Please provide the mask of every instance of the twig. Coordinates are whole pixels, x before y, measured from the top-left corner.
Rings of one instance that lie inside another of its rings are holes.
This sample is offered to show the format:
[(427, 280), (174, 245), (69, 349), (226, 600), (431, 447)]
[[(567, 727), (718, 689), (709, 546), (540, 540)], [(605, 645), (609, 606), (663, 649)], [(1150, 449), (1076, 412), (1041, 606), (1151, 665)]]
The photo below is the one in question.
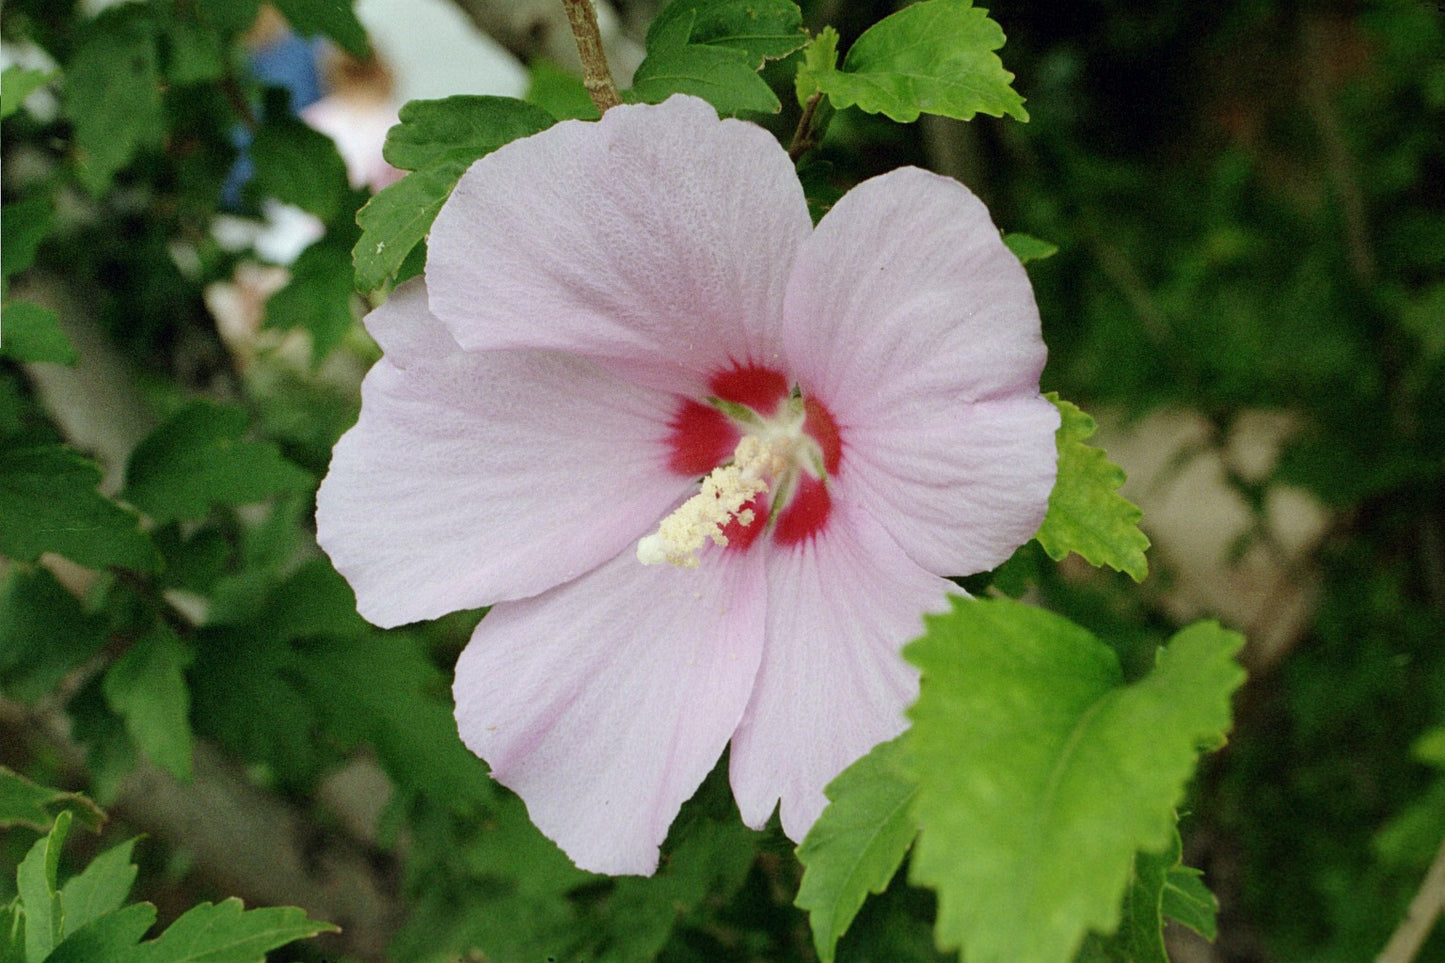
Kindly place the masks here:
[(593, 102), (601, 113), (621, 103), (617, 88), (608, 66), (599, 30), (595, 11), (590, 0), (563, 0), (583, 68), (583, 82)]
[(1445, 909), (1445, 840), (1441, 846), (1419, 890), (1413, 899), (1405, 916), (1378, 957), (1375, 963), (1409, 963), (1415, 958), (1437, 920)]
[(789, 158), (796, 164), (801, 156), (817, 144), (813, 127), (814, 117), (823, 95), (821, 91), (816, 91), (807, 99), (788, 150)]

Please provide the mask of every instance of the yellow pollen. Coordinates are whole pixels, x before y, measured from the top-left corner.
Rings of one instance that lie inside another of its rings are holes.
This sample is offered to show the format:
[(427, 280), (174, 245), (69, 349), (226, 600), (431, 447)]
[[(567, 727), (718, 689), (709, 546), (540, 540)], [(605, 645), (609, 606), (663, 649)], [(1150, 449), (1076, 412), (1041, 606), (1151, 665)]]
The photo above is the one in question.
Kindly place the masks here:
[(697, 555), (709, 539), (721, 548), (729, 543), (722, 530), (732, 519), (747, 527), (755, 521), (755, 512), (743, 507), (756, 496), (768, 490), (767, 479), (784, 471), (790, 463), (797, 442), (789, 438), (762, 439), (748, 434), (736, 446), (732, 463), (714, 469), (702, 482), (700, 491), (662, 520), (657, 531), (641, 539), (636, 550), (638, 559), (644, 566), (665, 563), (690, 569), (699, 565)]

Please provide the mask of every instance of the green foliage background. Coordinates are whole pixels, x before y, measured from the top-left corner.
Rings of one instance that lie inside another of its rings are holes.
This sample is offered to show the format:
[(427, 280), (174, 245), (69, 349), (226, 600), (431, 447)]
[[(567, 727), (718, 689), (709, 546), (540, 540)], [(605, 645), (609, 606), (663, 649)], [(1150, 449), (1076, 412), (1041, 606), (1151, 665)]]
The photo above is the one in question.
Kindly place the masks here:
[[(782, 833), (741, 828), (720, 771), (682, 812), (657, 879), (601, 879), (574, 869), (456, 739), (447, 692), (451, 665), (480, 612), (384, 633), (367, 625), (311, 538), (311, 492), (357, 408), (356, 377), (376, 354), (355, 322), (377, 288), (417, 270), (425, 225), (467, 163), (506, 140), (588, 111), (573, 79), (538, 60), (532, 106), (486, 100), (413, 106), (387, 157), (413, 174), (372, 199), (348, 186), (336, 151), (248, 77), (237, 44), (258, 5), (222, 0), (128, 3), (89, 21), (73, 2), (6, 0), (0, 36), (39, 43), (59, 62), (58, 74), (8, 70), (3, 79), (3, 339), (0, 348), (0, 763), (0, 797), (14, 817), (0, 844), (0, 902), (90, 906), (75, 919), (111, 926), (91, 946), (134, 944), (161, 918), (134, 959), (162, 959), (200, 923), (248, 940), (237, 959), (327, 927), (291, 910), (260, 918), (228, 901), (303, 905), (344, 932), (288, 947), (286, 959), (443, 959), (480, 949), (491, 959), (738, 960), (934, 960), (942, 945), (990, 946), (954, 901), (967, 880), (932, 857), (933, 836), (982, 852), (998, 838), (948, 823), (961, 788), (900, 777), (941, 748), (926, 720), (952, 720), (961, 707), (920, 702), (915, 743), (883, 746), (838, 782), (840, 833), (802, 846), (803, 864), (844, 851), (857, 874), (807, 876)], [(978, 50), (952, 76), (1013, 79), (1014, 95), (971, 100), (896, 67), (886, 29), (853, 46), (893, 2), (802, 3), (803, 35), (782, 4), (747, 37), (683, 2), (654, 21), (655, 4), (623, 4), (629, 28), (649, 49), (633, 93), (644, 101), (691, 89), (790, 138), (806, 98), (823, 91), (820, 144), (799, 170), (817, 212), (856, 181), (907, 162), (957, 175), (985, 199), (1002, 229), (1050, 242), (1029, 261), (1051, 352), (1044, 383), (1088, 411), (1192, 410), (1211, 426), (1203, 448), (1218, 452), (1247, 412), (1285, 411), (1298, 427), (1268, 476), (1229, 475), (1257, 522), (1245, 545), (1267, 544), (1270, 497), (1281, 485), (1306, 490), (1330, 510), (1327, 532), (1292, 574), (1315, 601), (1307, 626), (1282, 652), (1247, 649), (1228, 744), (1203, 760), (1170, 834), (1173, 783), (1148, 794), (1161, 822), (1120, 832), (1146, 852), (1110, 868), (1124, 888), (1124, 926), (1111, 936), (1097, 906), (1079, 909), (1082, 960), (1158, 959), (1162, 917), (1209, 935), (1216, 919), (1195, 867), (1218, 899), (1219, 960), (1367, 960), (1386, 942), (1445, 832), (1445, 15), (1432, 3), (1187, 2), (1034, 4), (1002, 0), (987, 12), (939, 5), (905, 14), (976, 37)], [(1120, 511), (1117, 473), (1088, 446), (1089, 418), (1064, 401), (1060, 446), (1093, 486), (1056, 492), (1049, 528), (998, 571), (965, 580), (971, 593), (1029, 597), (1078, 624), (1065, 651), (1099, 676), (1087, 699), (1135, 705), (1204, 632), (1225, 652), (1231, 632), (1175, 624), (1163, 603), (1174, 576), (1128, 528), (1082, 547), (1067, 523), (1092, 511)], [(240, 354), (220, 337), (202, 296), (244, 259), (211, 235), (240, 124), (251, 129), (255, 175), (240, 212), (254, 217), (265, 195), (300, 205), (327, 225), (265, 310), (267, 330), (305, 332), (305, 350)], [(909, 651), (926, 672), (1013, 673), (975, 646), (963, 611)], [(365, 39), (344, 4), (291, 0), (279, 5), (296, 26), (364, 54)], [(89, 435), (47, 372), (80, 359), (85, 380), (110, 394), (104, 432)], [(251, 854), (294, 853), (313, 891), (290, 891), (245, 868)], [(1222, 729), (1214, 692), (1178, 709), (1185, 747)], [(213, 810), (220, 833), (172, 817), (202, 788), (245, 803)], [(53, 115), (20, 107), (26, 93), (50, 82), (62, 96)], [(12, 959), (39, 962), (65, 923), (35, 908), (57, 930)], [(1045, 847), (1040, 892), (1068, 881)], [(471, 132), (446, 127), (463, 108), (489, 121)], [(357, 771), (385, 776), (375, 788), (338, 790)], [(100, 575), (36, 564), (55, 551)], [(1116, 572), (1053, 564), (1072, 550)], [(338, 797), (369, 799), (360, 827)], [(1419, 958), (1445, 959), (1439, 932)]]

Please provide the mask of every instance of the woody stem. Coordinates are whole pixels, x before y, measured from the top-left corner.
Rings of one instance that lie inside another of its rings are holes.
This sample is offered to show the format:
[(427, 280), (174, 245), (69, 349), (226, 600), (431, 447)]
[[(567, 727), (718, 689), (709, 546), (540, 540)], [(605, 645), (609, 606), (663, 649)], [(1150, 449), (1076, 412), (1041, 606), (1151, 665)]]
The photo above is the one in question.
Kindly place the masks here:
[(593, 102), (601, 113), (621, 103), (619, 94), (607, 63), (600, 35), (595, 11), (591, 0), (563, 0), (570, 24), (577, 46), (583, 70), (583, 82)]

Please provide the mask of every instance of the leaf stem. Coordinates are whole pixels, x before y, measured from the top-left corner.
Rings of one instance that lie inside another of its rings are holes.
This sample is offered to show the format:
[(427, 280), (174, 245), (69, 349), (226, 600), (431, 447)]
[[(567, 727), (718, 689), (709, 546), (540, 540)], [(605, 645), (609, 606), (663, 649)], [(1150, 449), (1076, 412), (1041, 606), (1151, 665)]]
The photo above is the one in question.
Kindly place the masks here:
[(815, 132), (813, 128), (815, 114), (823, 95), (821, 91), (816, 91), (807, 99), (788, 150), (788, 156), (796, 164), (804, 153), (816, 146)]
[(598, 26), (595, 10), (590, 0), (563, 0), (583, 68), (583, 82), (593, 102), (600, 112), (605, 113), (608, 109), (621, 103), (617, 88), (608, 66)]
[(1445, 908), (1445, 840), (1441, 846), (1420, 888), (1412, 900), (1406, 914), (1377, 958), (1375, 963), (1408, 963), (1415, 959), (1431, 930)]

